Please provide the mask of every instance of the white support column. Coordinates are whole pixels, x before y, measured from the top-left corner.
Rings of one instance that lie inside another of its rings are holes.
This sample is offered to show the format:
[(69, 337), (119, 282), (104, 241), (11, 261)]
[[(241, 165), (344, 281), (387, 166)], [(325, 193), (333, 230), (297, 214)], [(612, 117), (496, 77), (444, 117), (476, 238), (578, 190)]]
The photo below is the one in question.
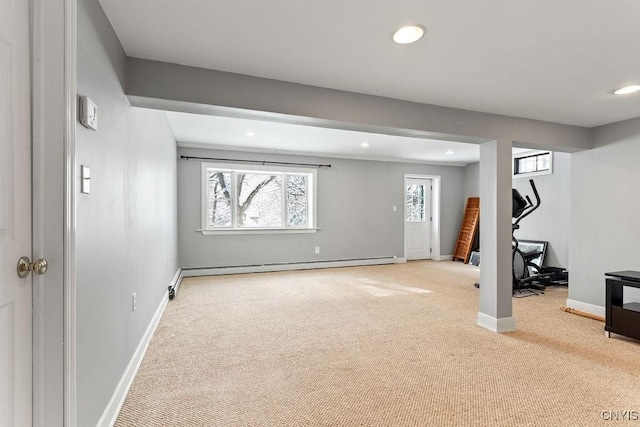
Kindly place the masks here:
[(512, 314), (512, 270), (511, 231), (512, 193), (512, 142), (507, 140), (498, 140), (480, 145), (480, 251), (481, 255), (480, 274), (480, 300), (478, 318), (479, 325), (495, 332), (506, 332), (515, 330), (515, 320)]

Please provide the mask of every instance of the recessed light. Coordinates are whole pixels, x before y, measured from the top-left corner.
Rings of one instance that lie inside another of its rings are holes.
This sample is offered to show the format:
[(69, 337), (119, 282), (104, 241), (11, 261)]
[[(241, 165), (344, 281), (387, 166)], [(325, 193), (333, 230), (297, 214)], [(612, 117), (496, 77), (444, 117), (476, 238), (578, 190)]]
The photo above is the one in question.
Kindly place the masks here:
[(450, 155), (452, 155), (456, 153), (452, 150), (447, 150), (445, 153), (445, 154)]
[(640, 91), (640, 85), (631, 85), (622, 88), (615, 91), (614, 94), (618, 95), (622, 95), (629, 94), (639, 91)]
[(245, 134), (245, 136), (250, 137), (257, 135), (255, 133), (251, 131), (247, 131)]
[(371, 145), (367, 142), (365, 141), (360, 144), (362, 146), (360, 147), (365, 147), (365, 148), (370, 146)]
[(422, 38), (426, 30), (424, 26), (416, 24), (408, 25), (399, 28), (393, 35), (393, 39), (395, 43), (402, 44), (408, 44), (413, 43), (417, 41)]

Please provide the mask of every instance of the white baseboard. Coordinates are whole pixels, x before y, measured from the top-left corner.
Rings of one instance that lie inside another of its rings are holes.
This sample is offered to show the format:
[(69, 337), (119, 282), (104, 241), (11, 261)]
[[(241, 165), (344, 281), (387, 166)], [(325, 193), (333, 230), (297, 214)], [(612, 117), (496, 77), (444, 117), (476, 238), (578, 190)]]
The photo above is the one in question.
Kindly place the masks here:
[(453, 255), (443, 255), (436, 259), (438, 261), (449, 261), (453, 260)]
[[(110, 427), (114, 425), (123, 404), (148, 347), (150, 341), (168, 302), (168, 290), (164, 295), (130, 361), (100, 419), (97, 424), (98, 427)], [(179, 286), (178, 280), (182, 279), (181, 269), (178, 269), (172, 278), (171, 285)]]
[(499, 333), (515, 331), (516, 327), (515, 318), (511, 316), (512, 317), (500, 318), (496, 318), (488, 315), (484, 313), (478, 312), (477, 323), (480, 326), (490, 330), (494, 332)]
[(566, 301), (566, 307), (581, 311), (605, 318), (606, 312), (605, 307), (568, 299)]
[(193, 268), (182, 269), (182, 277), (190, 277), (216, 275), (252, 273), (315, 269), (375, 265), (402, 263), (403, 258), (391, 257), (359, 259), (294, 263), (269, 264), (246, 266), (215, 267)]

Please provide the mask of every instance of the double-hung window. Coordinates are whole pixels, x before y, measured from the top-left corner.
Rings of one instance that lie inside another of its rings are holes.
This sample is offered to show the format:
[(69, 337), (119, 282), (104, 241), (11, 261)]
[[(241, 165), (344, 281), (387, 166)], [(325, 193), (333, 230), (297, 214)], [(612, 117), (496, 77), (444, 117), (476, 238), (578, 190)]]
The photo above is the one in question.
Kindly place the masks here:
[(281, 167), (252, 166), (212, 163), (202, 163), (202, 233), (207, 234), (242, 231), (247, 232), (311, 232), (316, 230), (316, 178), (317, 174), (315, 169)]

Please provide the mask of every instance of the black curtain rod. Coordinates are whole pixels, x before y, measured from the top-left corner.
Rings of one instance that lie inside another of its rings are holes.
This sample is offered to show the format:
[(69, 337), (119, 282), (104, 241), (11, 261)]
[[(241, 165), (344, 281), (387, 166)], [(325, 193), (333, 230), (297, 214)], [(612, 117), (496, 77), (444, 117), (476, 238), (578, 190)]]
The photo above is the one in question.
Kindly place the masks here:
[(282, 162), (270, 161), (248, 160), (229, 159), (221, 158), (213, 158), (205, 157), (187, 156), (181, 155), (180, 157), (183, 159), (189, 160), (193, 159), (198, 160), (210, 160), (219, 161), (234, 162), (251, 163), (265, 165), (269, 164), (274, 165), (285, 165), (304, 166), (308, 166), (320, 168), (331, 168), (331, 164), (312, 164), (302, 163)]

